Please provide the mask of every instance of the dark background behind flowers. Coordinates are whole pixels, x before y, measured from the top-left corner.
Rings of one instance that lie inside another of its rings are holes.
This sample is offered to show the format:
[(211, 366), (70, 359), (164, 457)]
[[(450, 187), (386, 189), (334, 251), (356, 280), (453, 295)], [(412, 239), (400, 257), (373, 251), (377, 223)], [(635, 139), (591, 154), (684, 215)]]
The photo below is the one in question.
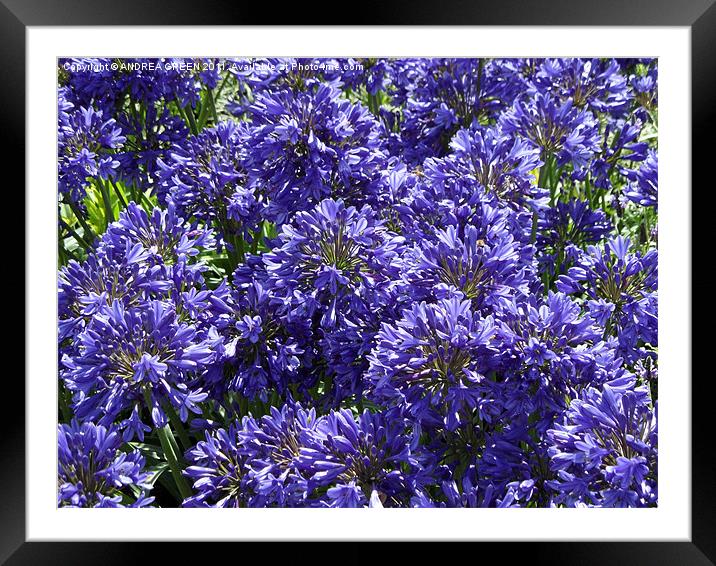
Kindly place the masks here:
[(58, 63), (59, 311), (59, 505), (84, 506), (653, 506), (657, 504), (657, 61), (642, 59), (471, 59), (291, 60), (67, 59)]

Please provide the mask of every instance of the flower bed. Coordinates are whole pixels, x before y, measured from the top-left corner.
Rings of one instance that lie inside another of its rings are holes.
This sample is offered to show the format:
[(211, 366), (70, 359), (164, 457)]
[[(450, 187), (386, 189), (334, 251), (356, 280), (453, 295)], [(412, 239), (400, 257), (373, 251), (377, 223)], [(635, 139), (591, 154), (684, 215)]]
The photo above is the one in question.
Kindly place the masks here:
[(58, 63), (58, 191), (59, 507), (492, 507), (655, 506), (657, 502), (657, 72), (655, 59), (467, 59), (291, 60), (67, 59)]

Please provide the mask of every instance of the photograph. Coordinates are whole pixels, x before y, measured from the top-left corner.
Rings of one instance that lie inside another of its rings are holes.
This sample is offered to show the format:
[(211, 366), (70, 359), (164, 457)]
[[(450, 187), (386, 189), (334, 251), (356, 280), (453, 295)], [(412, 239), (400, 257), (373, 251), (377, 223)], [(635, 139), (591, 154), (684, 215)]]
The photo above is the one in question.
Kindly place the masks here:
[(659, 58), (371, 57), (56, 58), (56, 161), (57, 507), (95, 508), (630, 508), (659, 506), (658, 401), (658, 254)]

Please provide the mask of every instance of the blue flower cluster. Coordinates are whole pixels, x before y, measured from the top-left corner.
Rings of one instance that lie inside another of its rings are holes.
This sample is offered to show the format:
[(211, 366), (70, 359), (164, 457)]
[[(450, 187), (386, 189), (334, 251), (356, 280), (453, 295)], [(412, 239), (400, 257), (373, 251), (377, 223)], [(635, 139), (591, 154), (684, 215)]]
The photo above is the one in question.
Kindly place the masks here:
[(68, 59), (59, 61), (58, 118), (59, 256), (58, 289), (59, 465), (59, 506), (314, 507), (625, 507), (657, 506), (658, 288), (658, 145), (657, 62), (649, 59)]
[(128, 452), (121, 451), (122, 439), (117, 432), (89, 422), (80, 425), (76, 420), (69, 424), (61, 424), (58, 428), (58, 507), (142, 507), (150, 505), (155, 498), (145, 496), (145, 489), (151, 489), (152, 474), (145, 468), (145, 458), (136, 450)]

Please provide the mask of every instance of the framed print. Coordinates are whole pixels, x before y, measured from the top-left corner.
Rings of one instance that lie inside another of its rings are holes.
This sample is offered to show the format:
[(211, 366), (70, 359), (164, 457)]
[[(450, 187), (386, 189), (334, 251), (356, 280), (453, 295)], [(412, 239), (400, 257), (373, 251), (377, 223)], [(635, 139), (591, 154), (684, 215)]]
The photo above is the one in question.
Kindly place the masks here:
[[(161, 560), (168, 542), (346, 542), (355, 556), (378, 541), (472, 542), (549, 563), (714, 563), (714, 470), (706, 421), (711, 382), (692, 370), (692, 187), (709, 162), (714, 10), (710, 2), (657, 3), (648, 12), (627, 1), (587, 11), (587, 3), (542, 2), (525, 7), (418, 6), (403, 16), (383, 5), (384, 19), (357, 26), (280, 26), (282, 17), (265, 28), (234, 7), (157, 5), (111, 12), (103, 3), (4, 3), (5, 88), (2, 95), (13, 164), (25, 157), (26, 265), (26, 381), (7, 394), (26, 402), (3, 438), (7, 479), (0, 555), (8, 564)], [(282, 545), (275, 550), (292, 560), (297, 550)]]

